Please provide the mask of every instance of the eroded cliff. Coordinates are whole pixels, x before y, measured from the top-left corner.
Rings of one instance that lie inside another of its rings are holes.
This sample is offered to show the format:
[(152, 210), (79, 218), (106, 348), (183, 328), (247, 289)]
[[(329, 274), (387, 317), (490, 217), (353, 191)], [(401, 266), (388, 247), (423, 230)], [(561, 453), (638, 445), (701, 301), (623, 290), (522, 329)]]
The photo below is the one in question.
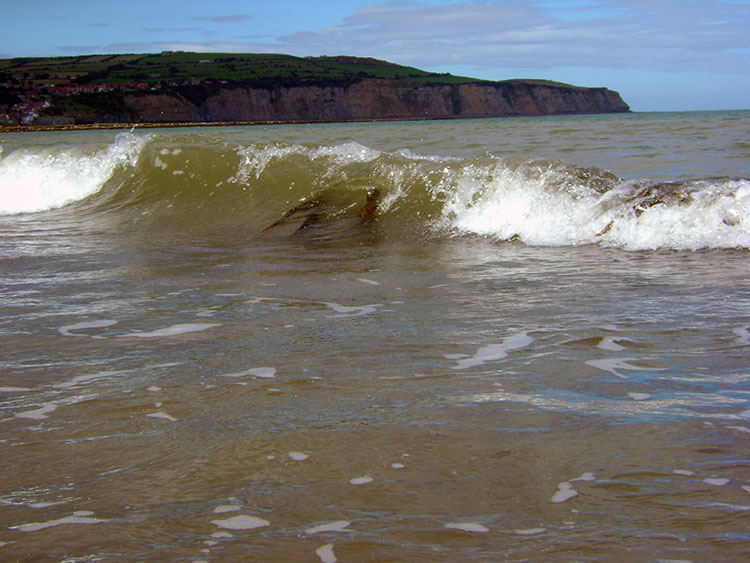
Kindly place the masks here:
[(96, 97), (105, 102), (106, 93), (89, 98), (90, 112), (81, 106), (71, 116), (77, 123), (94, 122), (201, 122), (258, 122), (376, 120), (399, 119), (440, 119), (628, 112), (629, 108), (618, 93), (604, 88), (584, 88), (540, 81), (477, 82), (451, 85), (435, 85), (384, 79), (367, 79), (345, 86), (302, 86), (267, 88), (229, 86), (223, 87), (200, 85), (164, 91), (135, 92), (121, 95), (118, 104), (106, 103), (97, 108)]
[(542, 80), (511, 80), (496, 82), (427, 71), (372, 58), (345, 56), (321, 56), (299, 57), (281, 54), (245, 53), (198, 53), (179, 51), (145, 54), (85, 55), (70, 57), (0, 59), (0, 126), (142, 124), (155, 124), (423, 119), (437, 119), (625, 112), (630, 110), (617, 93), (604, 88), (585, 88)]

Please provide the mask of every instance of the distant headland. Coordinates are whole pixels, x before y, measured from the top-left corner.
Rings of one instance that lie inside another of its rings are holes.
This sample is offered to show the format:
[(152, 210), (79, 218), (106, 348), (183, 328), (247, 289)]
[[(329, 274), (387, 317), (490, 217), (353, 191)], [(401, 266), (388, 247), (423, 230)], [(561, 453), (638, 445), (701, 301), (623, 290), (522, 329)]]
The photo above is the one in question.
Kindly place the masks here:
[(604, 88), (586, 88), (544, 80), (518, 79), (496, 82), (425, 71), (375, 59), (347, 56), (298, 57), (280, 54), (201, 53), (169, 51), (158, 54), (128, 54), (41, 58), (0, 59), (0, 130), (39, 128), (65, 128), (262, 123), (321, 122), (386, 120), (478, 118), (572, 114), (620, 113), (631, 111), (617, 92)]

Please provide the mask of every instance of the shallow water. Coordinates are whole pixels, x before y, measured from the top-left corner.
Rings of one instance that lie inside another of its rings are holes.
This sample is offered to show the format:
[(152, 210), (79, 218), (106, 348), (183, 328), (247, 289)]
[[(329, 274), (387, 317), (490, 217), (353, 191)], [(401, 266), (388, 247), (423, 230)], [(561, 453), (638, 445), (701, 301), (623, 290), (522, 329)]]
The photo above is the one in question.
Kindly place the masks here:
[[(748, 278), (748, 169), (738, 142), (750, 122), (747, 112), (229, 129), (178, 132), (11, 135), (1, 138), (0, 182), (7, 207), (42, 203), (38, 211), (0, 215), (0, 475), (0, 558), (11, 560), (358, 561), (743, 560), (750, 537), (750, 387), (750, 282)], [(331, 186), (323, 213), (304, 229), (296, 216), (259, 236), (283, 211)], [(357, 214), (365, 192), (378, 188), (383, 194), (377, 218), (364, 222)], [(673, 183), (658, 203), (645, 193), (634, 204), (624, 194), (664, 181)], [(532, 194), (518, 217), (502, 216), (522, 194)], [(590, 234), (589, 220), (614, 221), (608, 232)], [(676, 185), (692, 199), (668, 200)], [(556, 243), (533, 243), (557, 229)], [(679, 215), (668, 229), (660, 219)], [(60, 194), (71, 202), (57, 209)]]

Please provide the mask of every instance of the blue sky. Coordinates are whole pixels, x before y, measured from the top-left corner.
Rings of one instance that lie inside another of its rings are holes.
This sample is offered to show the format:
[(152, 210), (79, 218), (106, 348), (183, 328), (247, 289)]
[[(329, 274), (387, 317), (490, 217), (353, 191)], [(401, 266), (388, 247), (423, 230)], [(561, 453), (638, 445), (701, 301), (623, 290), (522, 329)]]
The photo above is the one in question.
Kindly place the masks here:
[(618, 91), (635, 111), (750, 109), (750, 0), (426, 0), (402, 1), (356, 0), (314, 0), (307, 2), (284, 0), (29, 0), (0, 0), (3, 15), (0, 27), (0, 57), (49, 56), (100, 53), (134, 53), (179, 50), (225, 52), (276, 52), (303, 56), (345, 54), (374, 57), (427, 70), (498, 80), (513, 78), (545, 78), (585, 86), (605, 86)]

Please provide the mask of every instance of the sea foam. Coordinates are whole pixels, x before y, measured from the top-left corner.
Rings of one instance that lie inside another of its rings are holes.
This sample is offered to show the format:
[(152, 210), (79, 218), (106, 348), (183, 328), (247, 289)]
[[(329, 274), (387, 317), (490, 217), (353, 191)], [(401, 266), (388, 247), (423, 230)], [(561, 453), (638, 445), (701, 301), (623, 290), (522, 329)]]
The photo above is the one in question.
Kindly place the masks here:
[(178, 324), (148, 332), (136, 332), (118, 335), (120, 337), (156, 338), (172, 336), (205, 330), (221, 325), (216, 323), (186, 323), (184, 324)]
[(478, 349), (476, 353), (470, 357), (461, 357), (452, 369), (460, 370), (478, 366), (488, 362), (501, 360), (507, 357), (509, 352), (523, 348), (532, 343), (535, 340), (524, 333), (520, 333), (504, 339), (502, 343), (489, 345)]
[(477, 522), (453, 522), (443, 525), (447, 529), (453, 529), (468, 532), (481, 533), (485, 533), (489, 531), (489, 529), (483, 525)]
[(337, 559), (333, 551), (333, 544), (325, 544), (317, 549), (316, 549), (315, 553), (320, 559), (322, 563), (336, 563)]
[(12, 529), (16, 529), (22, 532), (33, 532), (61, 525), (72, 524), (96, 524), (108, 521), (92, 517), (92, 513), (87, 511), (75, 512), (73, 516), (69, 516), (58, 519), (45, 522), (24, 524), (10, 527)]
[(706, 248), (749, 248), (750, 242), (750, 182), (746, 180), (701, 181), (680, 183), (627, 182), (605, 173), (572, 167), (562, 163), (529, 161), (519, 167), (500, 162), (482, 167), (465, 165), (451, 171), (436, 191), (435, 197), (445, 199), (440, 223), (444, 229), (461, 234), (483, 235), (500, 240), (519, 240), (534, 246), (560, 246), (596, 244), (634, 250), (665, 248), (687, 250)]
[(236, 516), (221, 520), (212, 520), (211, 522), (218, 527), (226, 529), (239, 530), (248, 530), (267, 526), (271, 523), (264, 519), (252, 516), (243, 515)]
[(75, 148), (52, 148), (18, 149), (0, 159), (0, 214), (11, 214), (43, 211), (56, 208), (85, 198), (99, 191), (118, 167), (134, 165), (148, 137), (129, 133), (119, 133), (111, 145), (102, 149), (94, 150), (81, 147)]

